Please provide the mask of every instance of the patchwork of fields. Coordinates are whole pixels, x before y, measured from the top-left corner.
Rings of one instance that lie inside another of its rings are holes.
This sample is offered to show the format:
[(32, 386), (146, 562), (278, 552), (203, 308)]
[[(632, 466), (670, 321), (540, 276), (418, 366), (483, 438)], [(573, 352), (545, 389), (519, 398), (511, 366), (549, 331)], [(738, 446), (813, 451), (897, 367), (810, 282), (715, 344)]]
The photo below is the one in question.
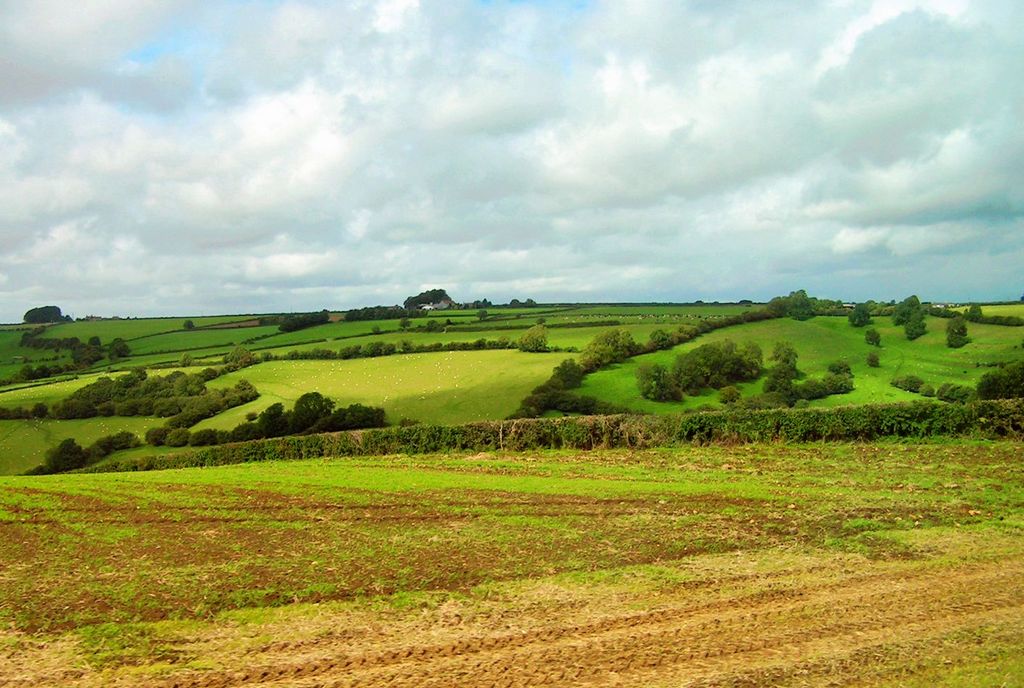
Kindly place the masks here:
[[(244, 378), (255, 384), (261, 398), (204, 421), (192, 429), (230, 429), (278, 401), (289, 407), (304, 392), (319, 391), (342, 405), (357, 403), (383, 407), (391, 424), (404, 419), (440, 424), (504, 418), (566, 358), (578, 355), (595, 337), (621, 328), (642, 344), (657, 330), (671, 332), (682, 326), (739, 315), (756, 308), (753, 304), (641, 305), (617, 304), (488, 309), (484, 317), (472, 310), (429, 312), (406, 323), (396, 319), (373, 321), (335, 321), (293, 332), (280, 332), (275, 325), (259, 325), (256, 316), (193, 317), (194, 329), (185, 329), (186, 318), (81, 321), (48, 326), (45, 337), (97, 338), (108, 343), (117, 337), (127, 340), (132, 355), (114, 362), (103, 360), (73, 379), (24, 383), (0, 388), (0, 408), (28, 408), (37, 403), (52, 404), (103, 374), (110, 375), (139, 366), (152, 367), (151, 374), (165, 374), (184, 359), (192, 358), (190, 372), (221, 364), (224, 355), (240, 344), (256, 354), (286, 357), (290, 352), (331, 351), (372, 344), (426, 346), (504, 340), (514, 342), (539, 321), (547, 324), (547, 344), (558, 352), (528, 355), (511, 349), (428, 353), (345, 360), (285, 360), (263, 363), (211, 382), (210, 387), (227, 387)], [(1022, 359), (1024, 328), (969, 324), (971, 343), (959, 350), (945, 346), (945, 320), (927, 318), (929, 333), (910, 343), (888, 317), (877, 317), (874, 326), (882, 334), (882, 348), (869, 347), (863, 340), (863, 329), (850, 327), (845, 317), (818, 317), (804, 322), (783, 318), (717, 329), (675, 349), (638, 356), (587, 375), (579, 392), (620, 407), (648, 413), (669, 413), (721, 405), (712, 389), (678, 402), (653, 402), (641, 398), (636, 381), (637, 366), (651, 361), (670, 366), (675, 357), (705, 343), (726, 340), (758, 342), (767, 356), (776, 342), (787, 341), (796, 346), (800, 371), (811, 377), (822, 376), (831, 361), (847, 360), (854, 374), (854, 392), (811, 401), (811, 406), (895, 402), (920, 398), (888, 384), (895, 375), (915, 374), (935, 387), (945, 382), (974, 386), (991, 364)], [(69, 436), (84, 446), (104, 435), (126, 430), (140, 434), (164, 423), (158, 418), (110, 418), (99, 421), (0, 421), (0, 474), (23, 472), (41, 463), (46, 450)], [(70, 352), (21, 347), (23, 329), (0, 329), (0, 374), (12, 375), (25, 364), (69, 362)], [(744, 396), (762, 392), (763, 379), (738, 386)], [(1017, 306), (987, 306), (986, 314), (1012, 314)], [(868, 351), (879, 353), (881, 365), (872, 369), (865, 361)], [(128, 451), (138, 454), (159, 452), (161, 448), (145, 447)]]
[(873, 686), (1018, 685), (1024, 673), (1024, 482), (1019, 443), (960, 443), (710, 447), (627, 452), (447, 455), (275, 463), (131, 474), (0, 478), (0, 678), (13, 686), (548, 685), (868, 685)]

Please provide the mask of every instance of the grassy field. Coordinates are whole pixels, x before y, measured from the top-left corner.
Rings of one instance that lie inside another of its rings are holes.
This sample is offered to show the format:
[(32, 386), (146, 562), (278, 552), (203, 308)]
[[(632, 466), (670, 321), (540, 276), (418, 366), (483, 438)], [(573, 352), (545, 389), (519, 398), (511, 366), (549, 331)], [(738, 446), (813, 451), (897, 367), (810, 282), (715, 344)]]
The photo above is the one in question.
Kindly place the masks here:
[(358, 403), (383, 407), (391, 423), (406, 418), (433, 423), (449, 424), (508, 417), (531, 389), (549, 377), (552, 370), (565, 356), (556, 354), (526, 354), (516, 351), (481, 351), (401, 355), (343, 361), (295, 361), (266, 363), (221, 377), (210, 383), (211, 387), (231, 387), (241, 378), (249, 380), (262, 394), (258, 400), (225, 412), (196, 426), (229, 429), (242, 422), (249, 411), (259, 411), (276, 402), (283, 402), (287, 408), (304, 392), (317, 391), (337, 401), (339, 405)]
[(246, 685), (486, 686), (507, 685), (958, 686), (1020, 685), (1024, 678), (1024, 479), (1018, 443), (957, 443), (704, 447), (628, 452), (443, 455), (255, 464), (149, 473), (0, 478), (0, 675), (18, 685)]
[[(864, 329), (851, 327), (844, 317), (818, 317), (804, 322), (788, 319), (777, 319), (717, 330), (675, 349), (633, 358), (626, 362), (591, 374), (585, 379), (581, 392), (610, 402), (653, 413), (667, 413), (706, 405), (719, 406), (717, 393), (709, 390), (700, 396), (688, 397), (682, 402), (653, 402), (641, 398), (637, 389), (635, 373), (637, 366), (648, 361), (670, 366), (678, 355), (706, 343), (730, 339), (738, 343), (753, 341), (760, 345), (767, 359), (776, 341), (788, 341), (794, 345), (799, 355), (798, 368), (809, 377), (819, 377), (825, 373), (830, 362), (842, 359), (849, 362), (854, 373), (855, 390), (851, 394), (833, 396), (811, 402), (815, 406), (905, 401), (921, 397), (893, 387), (888, 383), (895, 375), (915, 374), (936, 387), (945, 382), (974, 385), (987, 369), (976, 365), (1024, 358), (1021, 342), (1024, 337), (1024, 328), (971, 324), (968, 332), (973, 341), (962, 349), (949, 349), (945, 343), (945, 320), (927, 318), (928, 333), (913, 342), (906, 340), (901, 327), (892, 326), (889, 318), (877, 318), (873, 326), (882, 336), (882, 346), (878, 350), (864, 343)], [(763, 380), (738, 385), (746, 397), (760, 392)], [(873, 349), (880, 355), (880, 368), (871, 368), (866, 363), (866, 354)]]
[(0, 476), (21, 473), (42, 463), (46, 451), (67, 438), (74, 438), (81, 446), (87, 446), (99, 438), (125, 430), (135, 433), (141, 438), (149, 428), (163, 425), (165, 419), (134, 417), (112, 417), (104, 418), (65, 420), (0, 420)]

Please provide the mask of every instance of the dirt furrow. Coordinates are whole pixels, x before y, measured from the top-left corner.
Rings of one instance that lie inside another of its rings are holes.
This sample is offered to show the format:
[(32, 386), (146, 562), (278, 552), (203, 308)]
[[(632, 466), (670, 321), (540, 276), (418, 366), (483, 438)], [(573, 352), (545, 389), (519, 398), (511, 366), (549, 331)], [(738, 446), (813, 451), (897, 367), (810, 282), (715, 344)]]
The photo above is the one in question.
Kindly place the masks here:
[(294, 661), (237, 672), (182, 677), (164, 684), (168, 688), (214, 688), (222, 686), (313, 685), (351, 686), (410, 686), (489, 685), (496, 679), (517, 681), (522, 685), (550, 685), (646, 671), (660, 667), (684, 665), (694, 670), (739, 655), (758, 653), (769, 657), (787, 648), (844, 638), (843, 646), (892, 626), (900, 627), (942, 619), (960, 619), (1001, 609), (1017, 609), (1024, 600), (1024, 573), (1020, 564), (1006, 562), (954, 570), (856, 576), (810, 588), (767, 589), (748, 597), (617, 616), (579, 624), (558, 624), (517, 634), (466, 637), (447, 644), (419, 645), (353, 655), (351, 643), (342, 648), (333, 643), (305, 648), (310, 661)]

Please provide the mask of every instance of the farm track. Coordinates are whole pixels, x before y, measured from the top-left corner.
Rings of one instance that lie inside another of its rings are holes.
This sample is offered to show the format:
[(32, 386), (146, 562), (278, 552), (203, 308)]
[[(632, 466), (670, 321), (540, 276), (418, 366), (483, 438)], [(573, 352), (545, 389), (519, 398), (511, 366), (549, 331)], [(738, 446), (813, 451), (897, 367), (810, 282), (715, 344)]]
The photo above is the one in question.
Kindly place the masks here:
[[(409, 633), (383, 625), (374, 633), (339, 632), (301, 641), (268, 643), (225, 663), (232, 669), (208, 672), (182, 672), (160, 680), (119, 677), (115, 685), (154, 685), (164, 688), (322, 687), (634, 685), (737, 686), (780, 685), (791, 679), (829, 685), (846, 685), (898, 648), (900, 657), (927, 656), (941, 639), (962, 630), (1019, 626), (1024, 618), (1024, 561), (1006, 559), (989, 563), (900, 571), (834, 571), (816, 575), (817, 566), (754, 577), (737, 595), (733, 578), (697, 594), (686, 592), (658, 601), (658, 607), (641, 611), (620, 606), (610, 613), (599, 599), (573, 605), (539, 602), (476, 624), (436, 627), (415, 636), (425, 640), (408, 643)], [(79, 670), (0, 682), (0, 686), (15, 688), (44, 685), (111, 685)]]

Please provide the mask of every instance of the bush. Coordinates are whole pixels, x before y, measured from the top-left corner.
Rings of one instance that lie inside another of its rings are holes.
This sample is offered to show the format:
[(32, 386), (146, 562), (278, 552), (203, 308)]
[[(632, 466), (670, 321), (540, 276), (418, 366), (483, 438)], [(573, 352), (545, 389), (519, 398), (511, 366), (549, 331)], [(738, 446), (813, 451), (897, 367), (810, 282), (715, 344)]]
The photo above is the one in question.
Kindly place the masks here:
[(735, 386), (729, 385), (722, 388), (719, 392), (719, 401), (723, 404), (729, 405), (733, 404), (740, 400), (741, 396), (741, 391)]
[(881, 342), (881, 337), (877, 330), (870, 328), (865, 331), (865, 342), (872, 346), (880, 346)]
[(181, 447), (185, 446), (189, 443), (190, 435), (189, 431), (185, 428), (176, 428), (169, 431), (165, 438), (164, 442), (166, 446), (175, 447)]
[(880, 358), (877, 352), (869, 352), (866, 358), (866, 362), (869, 367), (876, 368), (880, 367)]
[[(783, 409), (747, 410), (739, 408), (715, 412), (644, 416), (628, 415), (526, 419), (478, 423), (452, 427), (421, 425), (366, 430), (361, 432), (300, 436), (210, 447), (168, 457), (141, 456), (110, 461), (90, 470), (143, 470), (192, 466), (209, 466), (252, 461), (300, 459), (329, 456), (350, 456), (449, 451), (523, 451), (545, 448), (589, 449), (619, 447), (639, 448), (669, 446), (680, 443), (797, 442), (828, 440), (858, 441), (886, 437), (962, 436), (1024, 438), (1024, 400), (998, 400), (948, 405), (925, 400), (899, 404), (842, 407), (823, 409)], [(760, 402), (769, 403), (768, 394)]]
[(1024, 398), (1024, 361), (1019, 361), (1004, 366), (1000, 369), (989, 372), (983, 375), (977, 386), (978, 397), (982, 399)]
[(975, 392), (972, 388), (951, 383), (943, 383), (936, 391), (935, 396), (942, 401), (953, 403), (965, 403), (972, 400), (975, 396)]
[(218, 444), (218, 435), (216, 430), (207, 428), (195, 431), (190, 436), (188, 442), (189, 446), (206, 446)]
[(838, 375), (852, 376), (852, 370), (850, 364), (844, 360), (841, 360), (830, 363), (828, 366), (828, 372)]
[(909, 392), (915, 393), (919, 393), (924, 383), (924, 381), (919, 377), (915, 375), (906, 375), (898, 377), (892, 379), (890, 383), (891, 385)]
[(966, 321), (961, 317), (957, 316), (947, 321), (946, 334), (947, 347), (952, 348), (961, 348), (971, 341), (967, 334), (967, 328)]
[(669, 371), (666, 367), (659, 364), (644, 363), (638, 366), (635, 373), (640, 393), (643, 398), (655, 401), (663, 401), (680, 400), (682, 396)]
[(156, 427), (148, 430), (145, 434), (145, 439), (146, 443), (152, 446), (161, 446), (165, 444), (167, 436), (171, 431), (168, 427)]

